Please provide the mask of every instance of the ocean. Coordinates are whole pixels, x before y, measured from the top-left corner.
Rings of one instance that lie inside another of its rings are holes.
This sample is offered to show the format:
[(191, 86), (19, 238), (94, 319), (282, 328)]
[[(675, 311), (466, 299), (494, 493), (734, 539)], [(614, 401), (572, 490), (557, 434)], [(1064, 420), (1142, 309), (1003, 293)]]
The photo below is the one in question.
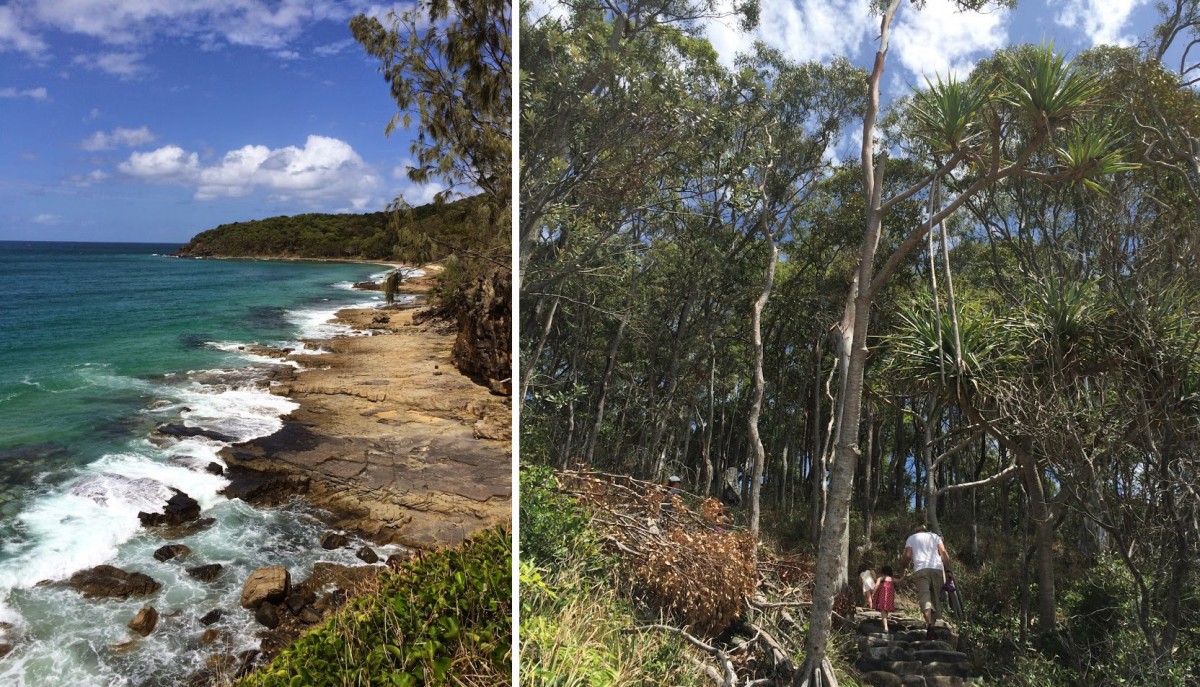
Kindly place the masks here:
[[(13, 647), (0, 661), (0, 685), (175, 685), (199, 669), (214, 652), (232, 653), (257, 648), (260, 625), (238, 604), (243, 581), (259, 565), (287, 565), (295, 582), (304, 579), (318, 560), (359, 565), (352, 548), (326, 552), (318, 546), (324, 527), (314, 509), (299, 501), (274, 509), (256, 509), (219, 495), (227, 480), (203, 470), (225, 444), (203, 437), (166, 441), (154, 436), (156, 426), (173, 422), (214, 430), (242, 441), (273, 433), (296, 405), (267, 391), (271, 361), (241, 349), (250, 343), (304, 349), (303, 340), (327, 338), (346, 331), (328, 321), (339, 308), (378, 303), (379, 295), (351, 290), (352, 283), (382, 274), (384, 265), (235, 260), (191, 260), (168, 257), (177, 245), (25, 242), (0, 242), (0, 644)], [(168, 541), (139, 525), (138, 511), (160, 511), (172, 488), (187, 492), (217, 524), (178, 541), (193, 549), (185, 563), (155, 561), (153, 551)], [(89, 600), (63, 585), (45, 585), (102, 563), (148, 574), (164, 587), (147, 599)], [(139, 638), (125, 625), (145, 603), (156, 606), (160, 625), (148, 638)], [(216, 646), (200, 646), (200, 616), (217, 607), (224, 611)], [(204, 583), (185, 574), (185, 567), (220, 562), (225, 568), (216, 580)], [(320, 365), (320, 344), (310, 345), (300, 365)]]

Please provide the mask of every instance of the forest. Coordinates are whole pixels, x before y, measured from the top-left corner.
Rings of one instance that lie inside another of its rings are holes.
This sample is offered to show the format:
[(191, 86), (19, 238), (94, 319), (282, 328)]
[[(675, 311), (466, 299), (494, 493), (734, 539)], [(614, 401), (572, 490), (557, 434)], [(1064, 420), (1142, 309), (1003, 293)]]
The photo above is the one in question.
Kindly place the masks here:
[[(895, 14), (921, 11), (922, 2), (873, 1), (880, 28), (871, 71), (843, 59), (797, 64), (762, 43), (726, 68), (701, 30), (714, 17), (754, 26), (758, 7), (696, 0), (580, 0), (540, 14), (522, 6), (520, 193), (520, 388), (522, 487), (522, 670), (530, 684), (557, 684), (549, 642), (584, 642), (572, 621), (572, 588), (592, 587), (628, 626), (662, 627), (680, 607), (657, 605), (646, 575), (558, 549), (552, 542), (602, 519), (579, 472), (627, 476), (654, 484), (678, 474), (690, 499), (722, 497), (758, 559), (792, 553), (809, 561), (810, 596), (791, 637), (790, 676), (730, 661), (728, 639), (677, 612), (671, 636), (690, 636), (711, 651), (652, 642), (636, 668), (619, 657), (638, 650), (624, 628), (610, 636), (610, 652), (570, 667), (582, 684), (596, 684), (586, 671), (683, 684), (858, 684), (841, 623), (846, 591), (861, 564), (897, 563), (913, 520), (946, 537), (967, 614), (956, 622), (987, 685), (1200, 685), (1200, 116), (1197, 0), (1160, 2), (1158, 25), (1134, 47), (1101, 46), (1069, 55), (1049, 43), (1003, 47), (963, 75), (932, 75), (897, 98), (880, 95)], [(587, 550), (609, 556), (617, 539), (593, 536)], [(965, 13), (998, 3), (957, 0)]]
[(312, 213), (225, 224), (198, 234), (176, 252), (182, 257), (236, 257), (253, 256), (390, 260), (421, 263), (443, 259), (457, 249), (482, 249), (498, 242), (495, 229), (475, 216), (481, 204), (477, 197), (441, 204), (432, 203), (404, 210), (358, 214), (328, 214)]

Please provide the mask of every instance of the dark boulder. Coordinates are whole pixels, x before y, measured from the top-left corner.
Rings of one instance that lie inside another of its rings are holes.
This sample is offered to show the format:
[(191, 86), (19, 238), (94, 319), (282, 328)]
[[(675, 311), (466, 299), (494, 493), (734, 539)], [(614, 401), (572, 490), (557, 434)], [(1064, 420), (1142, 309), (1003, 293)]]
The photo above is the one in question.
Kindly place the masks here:
[(279, 610), (276, 605), (270, 602), (264, 602), (255, 610), (255, 619), (261, 624), (270, 629), (274, 629), (279, 626), (280, 620)]
[(183, 558), (190, 554), (190, 548), (183, 544), (174, 543), (165, 545), (156, 550), (153, 555), (156, 560), (163, 562), (175, 558)]
[(326, 531), (322, 537), (321, 544), (322, 549), (332, 550), (344, 547), (349, 543), (348, 538), (341, 534), (330, 531)]
[(161, 584), (141, 572), (128, 572), (109, 565), (101, 565), (90, 569), (77, 572), (69, 579), (68, 584), (88, 598), (117, 598), (124, 599), (133, 596), (145, 596), (155, 593), (161, 588)]
[(321, 615), (311, 608), (306, 607), (299, 612), (298, 619), (302, 622), (308, 624), (314, 624), (320, 622), (322, 618)]
[(149, 635), (153, 631), (157, 624), (159, 617), (157, 610), (152, 606), (143, 606), (128, 624), (129, 628), (144, 637)]
[(168, 500), (162, 513), (153, 513), (139, 512), (138, 517), (144, 526), (156, 526), (160, 525), (173, 526), (181, 525), (199, 518), (200, 512), (199, 503), (185, 493), (174, 489), (174, 493)]
[(211, 581), (217, 577), (221, 572), (223, 568), (222, 564), (216, 563), (187, 568), (187, 573), (191, 576), (202, 581), (207, 582)]
[(210, 462), (206, 467), (207, 472), (214, 475), (221, 476), (224, 474), (224, 470), (223, 466), (219, 463), (215, 462)]
[(356, 556), (360, 559), (369, 564), (373, 564), (378, 562), (379, 558), (375, 551), (370, 546), (364, 546), (356, 552)]
[(223, 442), (232, 443), (237, 441), (236, 437), (212, 430), (196, 427), (191, 427), (181, 424), (173, 423), (159, 426), (156, 431), (160, 434), (177, 438), (202, 437), (208, 438)]
[(390, 567), (397, 568), (413, 559), (416, 555), (411, 551), (406, 551), (389, 555), (385, 563)]
[(202, 625), (208, 626), (218, 622), (223, 616), (223, 611), (220, 609), (213, 609), (200, 618), (199, 621)]
[(302, 609), (308, 604), (303, 594), (299, 593), (292, 593), (286, 600), (286, 605), (293, 614), (299, 614)]

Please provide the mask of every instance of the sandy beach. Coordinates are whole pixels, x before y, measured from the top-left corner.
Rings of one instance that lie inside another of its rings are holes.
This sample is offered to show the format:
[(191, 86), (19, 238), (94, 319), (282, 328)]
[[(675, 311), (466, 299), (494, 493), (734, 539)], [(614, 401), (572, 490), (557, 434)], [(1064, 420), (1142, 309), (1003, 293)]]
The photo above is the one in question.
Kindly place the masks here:
[[(259, 505), (271, 505), (298, 493), (336, 515), (336, 526), (357, 532), (375, 541), (426, 549), (458, 544), (479, 529), (511, 521), (511, 486), (512, 414), (511, 397), (497, 395), (459, 372), (451, 363), (454, 329), (445, 323), (414, 321), (421, 309), (410, 304), (377, 309), (349, 309), (338, 312), (338, 321), (353, 327), (359, 334), (318, 342), (329, 354), (316, 355), (283, 354), (306, 368), (297, 372), (286, 367), (271, 390), (300, 404), (276, 434), (224, 450), (233, 483), (225, 492)], [(398, 293), (422, 298), (432, 284), (431, 276), (408, 279)]]

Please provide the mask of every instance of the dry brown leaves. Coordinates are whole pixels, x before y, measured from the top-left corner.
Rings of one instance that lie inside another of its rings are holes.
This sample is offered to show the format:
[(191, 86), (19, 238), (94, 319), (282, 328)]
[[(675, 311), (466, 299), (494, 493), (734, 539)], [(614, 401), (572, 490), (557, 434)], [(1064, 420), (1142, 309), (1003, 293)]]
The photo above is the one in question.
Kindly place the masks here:
[(694, 511), (685, 506), (685, 497), (669, 495), (662, 486), (624, 476), (594, 472), (564, 471), (557, 474), (561, 490), (576, 495), (592, 509), (594, 526), (623, 562), (623, 571), (635, 595), (699, 636), (714, 636), (730, 625), (745, 609), (745, 599), (754, 593), (759, 579), (754, 559), (755, 539), (743, 530), (729, 526), (718, 501), (706, 498)]

